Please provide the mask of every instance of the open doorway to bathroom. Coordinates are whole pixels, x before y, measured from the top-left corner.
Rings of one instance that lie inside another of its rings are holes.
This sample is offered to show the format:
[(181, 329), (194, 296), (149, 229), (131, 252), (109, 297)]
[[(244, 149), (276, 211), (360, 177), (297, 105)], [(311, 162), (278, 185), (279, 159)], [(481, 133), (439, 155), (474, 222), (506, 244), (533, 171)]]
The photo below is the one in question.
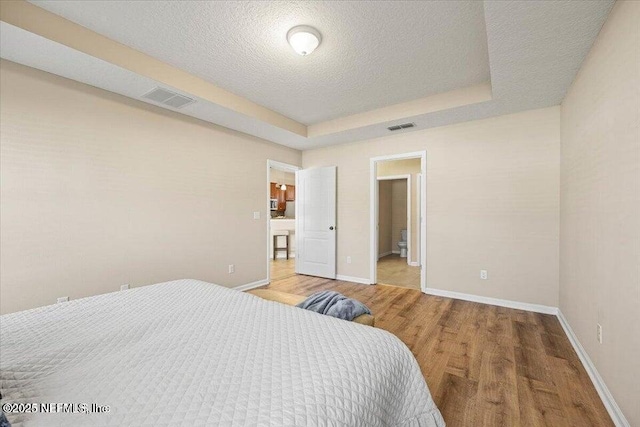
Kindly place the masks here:
[(394, 156), (372, 159), (372, 222), (373, 244), (372, 270), (373, 283), (400, 286), (423, 291), (426, 277), (424, 270), (424, 233), (422, 209), (427, 206), (422, 204), (423, 194), (423, 168), (425, 164), (422, 153), (413, 153), (406, 155)]
[[(395, 175), (380, 175), (386, 165), (382, 162), (379, 166), (378, 186), (379, 190), (378, 207), (378, 244), (377, 283), (420, 289), (420, 269), (412, 259), (412, 214), (412, 201), (411, 174)], [(417, 170), (419, 170), (419, 159), (411, 159), (412, 162), (417, 162)]]
[(268, 203), (267, 230), (267, 268), (269, 281), (283, 279), (295, 275), (296, 238), (295, 220), (296, 216), (295, 203), (296, 198), (295, 173), (299, 167), (270, 160), (267, 165), (268, 169), (267, 178), (267, 199)]

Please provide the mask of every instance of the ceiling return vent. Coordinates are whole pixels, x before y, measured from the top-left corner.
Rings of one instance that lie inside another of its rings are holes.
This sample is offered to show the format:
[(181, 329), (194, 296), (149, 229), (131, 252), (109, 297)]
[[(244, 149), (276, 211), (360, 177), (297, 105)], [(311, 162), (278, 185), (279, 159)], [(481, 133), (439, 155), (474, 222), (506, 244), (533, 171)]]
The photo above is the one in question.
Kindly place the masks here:
[(164, 105), (177, 109), (181, 108), (196, 101), (195, 99), (187, 97), (177, 93), (158, 87), (143, 95), (142, 98)]
[(403, 129), (411, 128), (416, 126), (415, 123), (405, 123), (403, 124), (391, 126), (387, 128), (390, 131), (395, 131)]

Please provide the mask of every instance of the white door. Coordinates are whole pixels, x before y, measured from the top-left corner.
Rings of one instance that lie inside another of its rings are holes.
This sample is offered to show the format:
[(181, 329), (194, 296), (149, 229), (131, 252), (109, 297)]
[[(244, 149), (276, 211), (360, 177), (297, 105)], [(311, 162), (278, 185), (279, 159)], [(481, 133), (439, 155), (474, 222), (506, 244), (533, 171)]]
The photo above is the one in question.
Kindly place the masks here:
[(336, 166), (296, 171), (296, 273), (335, 279), (336, 275)]

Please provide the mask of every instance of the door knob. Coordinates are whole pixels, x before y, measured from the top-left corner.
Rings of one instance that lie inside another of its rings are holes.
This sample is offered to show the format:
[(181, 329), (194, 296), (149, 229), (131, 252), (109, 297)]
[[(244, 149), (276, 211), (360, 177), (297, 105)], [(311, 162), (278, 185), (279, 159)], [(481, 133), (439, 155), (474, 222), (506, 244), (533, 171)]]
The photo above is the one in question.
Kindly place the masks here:
[(329, 227), (330, 230), (334, 230), (334, 227), (332, 226)]

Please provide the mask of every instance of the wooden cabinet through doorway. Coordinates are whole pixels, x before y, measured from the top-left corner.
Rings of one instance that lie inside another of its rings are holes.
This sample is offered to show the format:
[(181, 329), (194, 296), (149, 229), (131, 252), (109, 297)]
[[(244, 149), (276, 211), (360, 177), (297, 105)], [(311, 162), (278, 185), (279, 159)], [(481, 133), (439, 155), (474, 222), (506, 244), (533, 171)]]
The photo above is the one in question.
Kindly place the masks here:
[(293, 185), (287, 185), (287, 188), (285, 192), (285, 200), (288, 201), (295, 201), (295, 186)]
[(280, 191), (275, 182), (271, 182), (270, 185), (270, 198), (272, 199), (276, 199), (278, 198), (278, 194)]
[(277, 211), (282, 212), (286, 210), (286, 190), (281, 190), (279, 184), (272, 182), (270, 185), (270, 195), (271, 199), (277, 199)]

